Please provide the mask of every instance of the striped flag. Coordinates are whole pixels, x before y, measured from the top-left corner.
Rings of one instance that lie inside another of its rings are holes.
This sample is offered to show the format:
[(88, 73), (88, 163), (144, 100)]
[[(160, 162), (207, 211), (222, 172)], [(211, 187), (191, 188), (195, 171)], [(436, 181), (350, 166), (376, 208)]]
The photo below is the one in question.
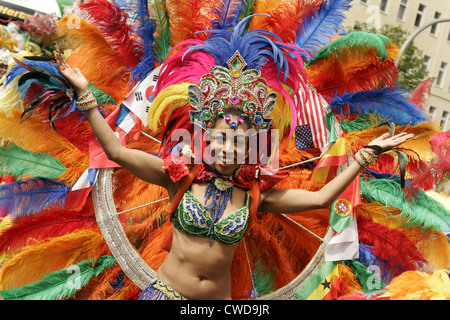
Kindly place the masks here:
[(300, 150), (306, 149), (314, 147), (322, 150), (326, 148), (330, 139), (333, 143), (334, 137), (334, 117), (327, 103), (321, 95), (314, 90), (301, 91), (299, 95), (302, 108), (298, 115), (298, 125), (296, 128), (296, 138), (297, 148)]
[(345, 164), (347, 161), (345, 141), (345, 138), (341, 137), (329, 148), (325, 154), (320, 160), (311, 174), (308, 180), (319, 182), (324, 184), (329, 182), (336, 177), (337, 170), (339, 166)]
[(65, 209), (75, 209), (83, 207), (87, 198), (89, 195), (97, 179), (98, 173), (98, 169), (94, 169), (88, 168), (82, 175), (69, 192), (66, 196), (65, 203)]
[(295, 294), (296, 297), (301, 300), (332, 300), (344, 294), (348, 291), (348, 287), (339, 277), (339, 271), (338, 262), (325, 262), (316, 272), (311, 275)]

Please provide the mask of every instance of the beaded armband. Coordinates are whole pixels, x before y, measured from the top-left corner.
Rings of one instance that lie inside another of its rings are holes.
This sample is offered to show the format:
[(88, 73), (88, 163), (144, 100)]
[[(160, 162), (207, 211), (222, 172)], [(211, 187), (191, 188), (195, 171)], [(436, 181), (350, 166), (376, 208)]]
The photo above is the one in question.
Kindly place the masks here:
[(381, 147), (377, 146), (366, 146), (362, 148), (355, 154), (354, 158), (361, 166), (365, 167), (369, 167), (368, 166), (379, 158), (382, 152), (382, 151)]
[(81, 111), (86, 111), (94, 108), (98, 105), (96, 100), (91, 91), (92, 90), (89, 90), (77, 99), (76, 105), (77, 109)]

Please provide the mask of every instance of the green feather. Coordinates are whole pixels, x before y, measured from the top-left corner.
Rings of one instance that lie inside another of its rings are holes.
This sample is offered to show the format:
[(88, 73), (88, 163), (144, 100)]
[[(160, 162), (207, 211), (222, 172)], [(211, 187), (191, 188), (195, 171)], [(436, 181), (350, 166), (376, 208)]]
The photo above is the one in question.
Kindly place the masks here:
[(18, 179), (25, 177), (40, 177), (53, 180), (60, 176), (66, 169), (62, 163), (57, 159), (43, 153), (35, 153), (21, 148), (13, 143), (0, 148), (0, 175), (11, 175)]
[(153, 39), (155, 47), (155, 56), (157, 57), (158, 61), (162, 63), (164, 61), (171, 49), (170, 41), (171, 37), (171, 29), (168, 14), (166, 10), (166, 0), (156, 0), (152, 6), (151, 10), (152, 14), (152, 18), (156, 21), (156, 31)]
[(361, 31), (350, 33), (337, 39), (328, 45), (319, 50), (316, 55), (314, 59), (309, 62), (309, 66), (317, 62), (322, 59), (326, 59), (333, 55), (337, 55), (345, 49), (349, 48), (356, 52), (355, 48), (361, 49), (374, 48), (377, 50), (380, 60), (382, 61), (386, 59), (388, 55), (386, 45), (391, 41), (388, 37), (381, 35)]
[(78, 290), (89, 282), (92, 278), (97, 276), (107, 268), (111, 267), (115, 262), (114, 257), (106, 255), (99, 258), (93, 266), (93, 259), (85, 260), (78, 264), (70, 268), (57, 271), (47, 275), (40, 281), (31, 285), (27, 285), (20, 288), (0, 291), (0, 295), (6, 300), (52, 300), (68, 298)]
[(417, 195), (408, 200), (405, 194), (401, 187), (400, 181), (395, 179), (380, 179), (366, 180), (361, 177), (360, 182), (361, 195), (363, 195), (367, 201), (378, 202), (386, 206), (391, 206), (399, 209), (403, 212), (399, 215), (392, 216), (403, 221), (407, 227), (418, 227), (424, 230), (428, 229), (450, 231), (450, 212), (440, 203), (427, 195), (423, 192), (419, 191)]
[[(379, 290), (385, 287), (386, 285), (380, 277), (374, 273), (370, 272), (366, 266), (359, 262), (355, 260), (348, 260), (344, 261), (341, 261), (343, 264), (349, 266), (352, 270), (361, 285), (362, 289), (364, 293), (368, 293)], [(375, 288), (371, 288), (370, 284), (374, 282), (381, 284)]]
[(257, 259), (255, 263), (254, 272), (253, 271), (254, 282), (255, 288), (258, 295), (259, 296), (272, 292), (276, 289), (272, 271), (267, 272), (260, 259)]
[[(244, 0), (243, 3), (243, 7), (240, 13), (239, 20), (240, 21), (245, 18), (253, 14), (255, 9), (255, 4), (256, 4), (255, 0)], [(251, 22), (252, 18), (251, 18), (247, 20), (247, 21), (245, 29), (245, 32), (247, 32)]]
[(362, 131), (370, 127), (371, 125), (371, 120), (369, 115), (365, 114), (359, 114), (356, 119), (352, 121), (346, 121), (345, 119), (343, 123), (341, 123), (341, 127), (348, 132)]
[(91, 83), (89, 85), (89, 89), (90, 89), (93, 95), (96, 99), (98, 104), (101, 106), (105, 104), (111, 103), (112, 104), (117, 104), (115, 100), (108, 94), (101, 90), (97, 88)]

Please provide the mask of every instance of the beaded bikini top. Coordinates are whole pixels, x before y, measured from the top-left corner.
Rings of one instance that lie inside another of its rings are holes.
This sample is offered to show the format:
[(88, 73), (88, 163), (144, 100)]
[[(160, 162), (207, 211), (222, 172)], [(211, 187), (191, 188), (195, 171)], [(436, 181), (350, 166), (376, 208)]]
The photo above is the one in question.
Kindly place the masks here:
[(190, 235), (208, 238), (226, 244), (233, 244), (239, 242), (244, 236), (248, 225), (249, 215), (249, 195), (246, 193), (245, 205), (229, 215), (219, 220), (214, 221), (212, 217), (208, 213), (205, 207), (193, 194), (190, 190), (187, 190), (174, 213), (172, 220), (174, 227)]

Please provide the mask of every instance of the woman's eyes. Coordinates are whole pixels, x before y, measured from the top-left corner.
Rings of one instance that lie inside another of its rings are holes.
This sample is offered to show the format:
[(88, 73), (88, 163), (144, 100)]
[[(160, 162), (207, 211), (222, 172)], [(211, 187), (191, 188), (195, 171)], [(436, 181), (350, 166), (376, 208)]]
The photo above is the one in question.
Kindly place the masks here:
[[(245, 138), (243, 137), (234, 137), (234, 142), (233, 140), (234, 145), (240, 147), (245, 146)], [(214, 142), (218, 144), (224, 144), (225, 139), (223, 136), (219, 135), (214, 137)]]

